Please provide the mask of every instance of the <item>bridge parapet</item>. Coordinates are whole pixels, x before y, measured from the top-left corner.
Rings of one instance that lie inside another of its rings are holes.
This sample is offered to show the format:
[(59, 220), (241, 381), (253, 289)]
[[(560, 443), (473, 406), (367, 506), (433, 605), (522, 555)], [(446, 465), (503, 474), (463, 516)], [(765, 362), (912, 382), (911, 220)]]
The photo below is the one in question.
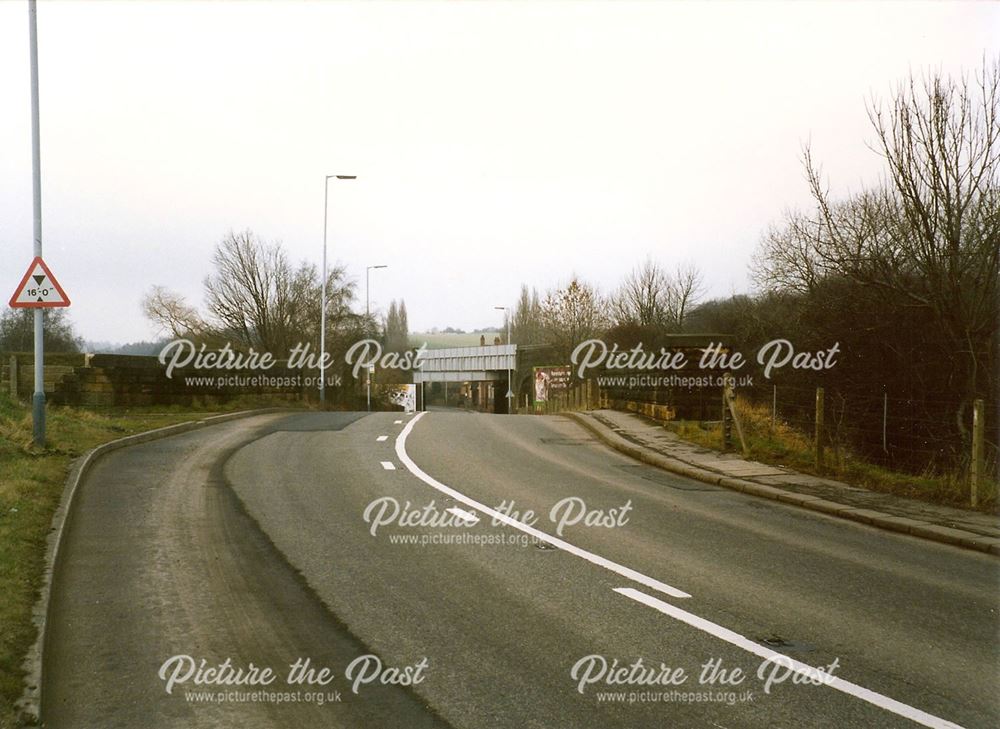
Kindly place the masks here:
[(414, 383), (433, 382), (488, 381), (506, 379), (508, 370), (517, 370), (517, 344), (507, 344), (426, 350), (421, 357), (419, 367), (413, 371)]

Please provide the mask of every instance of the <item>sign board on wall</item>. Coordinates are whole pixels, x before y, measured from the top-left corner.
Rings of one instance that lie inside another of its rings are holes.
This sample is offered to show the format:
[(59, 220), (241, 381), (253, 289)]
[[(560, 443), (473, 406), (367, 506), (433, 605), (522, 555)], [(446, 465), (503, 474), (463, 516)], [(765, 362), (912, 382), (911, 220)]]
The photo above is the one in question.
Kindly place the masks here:
[(568, 364), (561, 366), (533, 367), (533, 384), (534, 402), (543, 403), (549, 400), (553, 393), (567, 389), (571, 378), (571, 368)]
[(404, 408), (404, 411), (408, 413), (415, 412), (416, 408), (416, 384), (401, 384), (399, 385), (390, 385), (388, 397), (391, 402)]

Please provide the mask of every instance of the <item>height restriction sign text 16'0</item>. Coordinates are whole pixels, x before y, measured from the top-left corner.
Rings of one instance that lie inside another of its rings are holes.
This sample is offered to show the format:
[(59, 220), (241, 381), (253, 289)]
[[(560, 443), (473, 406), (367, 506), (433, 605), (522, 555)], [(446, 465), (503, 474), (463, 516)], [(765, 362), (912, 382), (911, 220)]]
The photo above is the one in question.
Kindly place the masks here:
[(17, 288), (9, 303), (10, 307), (21, 308), (66, 307), (70, 305), (70, 300), (41, 257), (35, 257)]

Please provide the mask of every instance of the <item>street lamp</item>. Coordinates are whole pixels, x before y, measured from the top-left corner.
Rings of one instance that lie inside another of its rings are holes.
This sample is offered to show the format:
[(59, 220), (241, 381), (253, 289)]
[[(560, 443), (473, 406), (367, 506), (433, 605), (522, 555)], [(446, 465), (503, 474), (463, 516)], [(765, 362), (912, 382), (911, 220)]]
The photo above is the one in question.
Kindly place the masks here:
[[(370, 271), (374, 269), (383, 269), (389, 267), (383, 264), (383, 265), (366, 266), (366, 317), (370, 316), (370, 300), (369, 293)], [(371, 412), (371, 405), (370, 401), (371, 397), (371, 370), (370, 368), (366, 375), (366, 379), (367, 385), (366, 389), (367, 397), (367, 410)]]
[(370, 315), (370, 302), (369, 293), (370, 271), (374, 269), (384, 269), (388, 267), (388, 265), (380, 265), (368, 266), (366, 269), (366, 316)]
[(326, 361), (325, 338), (325, 329), (327, 302), (327, 229), (328, 207), (328, 183), (331, 178), (342, 180), (356, 180), (356, 175), (326, 175), (324, 183), (324, 213), (321, 299), (320, 366), (320, 377), (319, 392), (321, 404), (325, 404), (325, 375)]
[[(508, 414), (512, 414), (512, 399), (513, 395), (512, 388), (512, 371), (510, 367), (508, 367), (508, 389), (507, 393), (508, 409)], [(510, 318), (507, 314), (507, 307), (501, 306), (495, 306), (494, 308), (505, 312), (505, 318), (507, 322), (507, 344), (511, 345), (511, 338), (510, 329), (511, 325)]]
[[(31, 104), (31, 115), (33, 214), (33, 253), (35, 257), (42, 257), (41, 167), (40, 160), (39, 82), (37, 28), (37, 9), (35, 0), (30, 0), (29, 5), (30, 98)], [(44, 446), (46, 438), (44, 375), (44, 321), (42, 308), (35, 308), (33, 313), (34, 387), (32, 402), (33, 443), (37, 446)]]

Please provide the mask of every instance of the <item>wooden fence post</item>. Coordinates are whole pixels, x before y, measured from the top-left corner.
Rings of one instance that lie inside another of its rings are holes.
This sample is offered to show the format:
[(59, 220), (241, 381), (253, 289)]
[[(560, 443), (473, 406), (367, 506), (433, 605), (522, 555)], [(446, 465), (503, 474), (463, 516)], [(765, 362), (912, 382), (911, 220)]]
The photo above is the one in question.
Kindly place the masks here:
[(985, 476), (984, 437), (985, 426), (984, 417), (984, 402), (981, 398), (974, 401), (973, 414), (973, 424), (972, 449), (970, 471), (970, 500), (972, 508), (978, 505), (978, 496), (980, 485)]
[(775, 429), (776, 425), (776, 406), (777, 402), (776, 385), (772, 385), (772, 404), (771, 423), (771, 427), (772, 433)]
[(728, 396), (728, 379), (724, 379), (722, 394), (721, 432), (722, 438), (722, 451), (726, 451), (730, 450), (732, 443), (732, 427), (730, 418)]
[[(734, 427), (740, 442), (741, 450), (744, 456), (749, 456), (749, 448), (736, 407), (735, 398), (735, 392), (733, 388), (733, 377), (727, 377), (725, 382), (724, 391), (725, 409), (731, 423), (731, 427)], [(731, 428), (727, 436), (731, 444)]]
[(888, 401), (887, 392), (883, 392), (883, 413), (882, 436), (882, 446), (884, 454), (888, 454), (887, 441), (887, 428), (888, 406)]
[(817, 472), (821, 473), (824, 467), (824, 388), (820, 387), (816, 389), (815, 420), (815, 465)]

